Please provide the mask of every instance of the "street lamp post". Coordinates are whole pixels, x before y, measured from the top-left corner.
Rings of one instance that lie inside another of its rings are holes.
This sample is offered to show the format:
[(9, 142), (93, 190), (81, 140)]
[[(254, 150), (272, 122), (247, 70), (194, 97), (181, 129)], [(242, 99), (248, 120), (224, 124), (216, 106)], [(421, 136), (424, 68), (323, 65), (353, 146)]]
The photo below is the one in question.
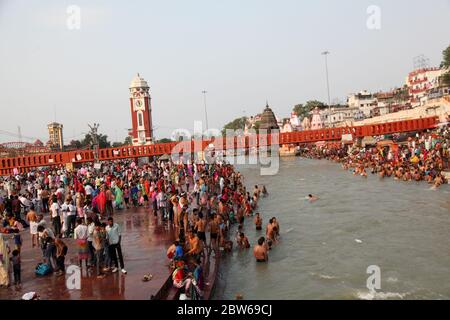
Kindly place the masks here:
[(206, 126), (206, 127), (207, 132), (209, 128), (208, 125), (208, 121), (207, 110), (206, 99), (206, 95), (207, 91), (203, 90), (202, 92), (204, 96), (204, 108), (205, 112)]
[(330, 53), (329, 51), (325, 51), (321, 53), (324, 55), (325, 59), (326, 74), (327, 88), (328, 101), (329, 111), (329, 115), (328, 115), (330, 127), (331, 127), (331, 109), (330, 94), (329, 83), (328, 68), (327, 57)]

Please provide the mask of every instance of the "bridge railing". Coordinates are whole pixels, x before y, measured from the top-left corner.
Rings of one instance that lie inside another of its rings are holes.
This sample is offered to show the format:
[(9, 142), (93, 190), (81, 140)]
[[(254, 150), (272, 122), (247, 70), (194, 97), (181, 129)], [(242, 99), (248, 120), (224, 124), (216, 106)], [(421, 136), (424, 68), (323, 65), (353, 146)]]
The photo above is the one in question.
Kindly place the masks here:
[[(99, 156), (100, 161), (156, 156), (166, 154), (180, 154), (184, 152), (195, 152), (204, 151), (211, 143), (216, 150), (260, 148), (262, 146), (268, 146), (272, 144), (272, 135), (252, 135), (254, 136), (217, 138), (210, 140), (175, 142), (157, 144), (145, 146), (128, 146), (100, 149)], [(289, 144), (308, 143), (323, 141), (341, 141), (343, 135), (350, 134), (354, 137), (375, 136), (402, 132), (421, 131), (435, 127), (438, 121), (437, 117), (428, 117), (415, 119), (359, 126), (333, 128), (277, 134), (276, 139), (279, 145)], [(70, 163), (74, 164), (95, 161), (93, 150), (77, 150), (64, 152), (28, 155), (11, 158), (0, 158), (0, 175), (11, 175), (16, 170), (20, 173), (27, 172), (36, 167), (61, 166)]]

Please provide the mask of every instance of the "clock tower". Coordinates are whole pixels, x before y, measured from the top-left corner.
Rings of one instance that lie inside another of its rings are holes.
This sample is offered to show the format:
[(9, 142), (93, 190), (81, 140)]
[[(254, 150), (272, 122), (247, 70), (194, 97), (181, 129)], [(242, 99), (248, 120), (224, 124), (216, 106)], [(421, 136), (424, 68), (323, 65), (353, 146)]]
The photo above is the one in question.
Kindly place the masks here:
[(132, 137), (132, 145), (148, 145), (153, 143), (153, 133), (151, 111), (151, 99), (148, 84), (138, 73), (132, 81), (129, 88), (130, 92), (130, 101), (132, 121), (132, 129), (130, 133)]

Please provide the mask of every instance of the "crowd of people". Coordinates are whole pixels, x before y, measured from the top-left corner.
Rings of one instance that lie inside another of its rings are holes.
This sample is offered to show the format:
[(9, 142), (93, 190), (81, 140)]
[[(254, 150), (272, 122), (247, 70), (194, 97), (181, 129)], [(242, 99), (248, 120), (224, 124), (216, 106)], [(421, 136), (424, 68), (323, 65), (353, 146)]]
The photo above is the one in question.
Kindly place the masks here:
[[(20, 285), (21, 281), (20, 272), (21, 268), (20, 253), (22, 245), (22, 234), (24, 229), (29, 229), (31, 236), (31, 248), (41, 248), (43, 261), (36, 268), (36, 274), (43, 275), (53, 272), (59, 276), (65, 274), (65, 258), (69, 249), (64, 239), (74, 239), (77, 248), (80, 267), (84, 264), (89, 271), (96, 269), (97, 276), (102, 279), (108, 271), (114, 273), (119, 270), (126, 275), (121, 247), (121, 231), (119, 225), (114, 222), (113, 214), (115, 209), (126, 208), (127, 204), (123, 196), (123, 191), (132, 190), (137, 183), (143, 183), (144, 175), (139, 178), (135, 166), (131, 167), (129, 162), (119, 162), (115, 163), (105, 163), (103, 171), (95, 170), (91, 165), (75, 170), (67, 170), (63, 168), (34, 171), (21, 175), (0, 178), (0, 264), (0, 285), (7, 287), (10, 283), (9, 274), (11, 262), (14, 270), (14, 285)], [(14, 241), (14, 251), (10, 247), (10, 240)], [(44, 264), (42, 274), (38, 271)], [(143, 186), (139, 193), (146, 192)], [(151, 185), (147, 180), (146, 186)]]
[[(266, 197), (268, 193), (265, 187), (254, 186), (252, 192), (248, 191), (244, 184), (242, 175), (235, 170), (233, 166), (226, 164), (217, 164), (215, 165), (197, 165), (197, 174), (190, 178), (189, 167), (185, 174), (188, 178), (181, 182), (181, 188), (179, 196), (169, 196), (169, 211), (173, 218), (173, 222), (176, 230), (177, 238), (167, 251), (167, 255), (172, 272), (173, 286), (179, 290), (182, 299), (197, 299), (203, 296), (205, 285), (203, 277), (203, 267), (213, 251), (217, 255), (233, 251), (234, 242), (240, 250), (245, 250), (251, 247), (250, 241), (244, 232), (246, 218), (253, 217), (257, 230), (262, 230), (262, 219), (259, 213), (255, 213), (260, 197)], [(267, 228), (267, 240), (263, 237), (259, 239), (254, 251), (257, 261), (268, 261), (268, 250), (277, 240), (278, 234), (277, 229), (272, 227), (272, 223), (279, 228), (278, 222), (272, 218)], [(236, 226), (237, 229), (233, 240), (232, 229)], [(192, 179), (195, 184), (190, 188)]]
[[(200, 163), (177, 164), (170, 161), (156, 161), (141, 165), (129, 160), (123, 161), (104, 162), (100, 171), (89, 164), (74, 170), (68, 170), (64, 167), (31, 172), (21, 175), (0, 178), (0, 209), (1, 215), (0, 235), (0, 284), (7, 287), (10, 283), (10, 274), (13, 269), (14, 284), (20, 285), (22, 233), (27, 228), (31, 235), (31, 247), (41, 250), (43, 262), (47, 270), (59, 276), (65, 274), (65, 258), (71, 246), (67, 242), (76, 243), (79, 265), (98, 277), (103, 278), (109, 273), (121, 272), (126, 275), (121, 244), (121, 228), (114, 220), (115, 212), (124, 209), (146, 208), (148, 213), (173, 226), (176, 231), (176, 240), (166, 253), (171, 260), (174, 285), (191, 298), (201, 297), (204, 289), (203, 267), (211, 252), (230, 252), (233, 248), (234, 239), (239, 248), (246, 249), (250, 247), (250, 242), (244, 233), (244, 218), (253, 216), (260, 197), (268, 195), (266, 188), (255, 186), (251, 192), (246, 189), (242, 176), (233, 166), (223, 162), (214, 164)], [(277, 241), (279, 233), (278, 223), (274, 217), (267, 226), (266, 237), (259, 239), (254, 252), (257, 261), (268, 261), (268, 249)], [(253, 218), (257, 230), (262, 230), (262, 218), (258, 212)], [(236, 236), (233, 240), (230, 230), (234, 224), (238, 225)], [(15, 247), (11, 248), (12, 240)]]
[(352, 170), (353, 174), (367, 177), (368, 173), (377, 174), (380, 178), (391, 177), (397, 180), (406, 181), (425, 181), (437, 188), (443, 184), (448, 182), (442, 172), (449, 169), (450, 145), (450, 137), (447, 129), (440, 129), (434, 131), (407, 137), (403, 142), (391, 143), (387, 144), (377, 143), (376, 145), (363, 147), (339, 145), (333, 144), (308, 147), (301, 150), (301, 154), (306, 157), (318, 159), (327, 159), (341, 163), (344, 170)]

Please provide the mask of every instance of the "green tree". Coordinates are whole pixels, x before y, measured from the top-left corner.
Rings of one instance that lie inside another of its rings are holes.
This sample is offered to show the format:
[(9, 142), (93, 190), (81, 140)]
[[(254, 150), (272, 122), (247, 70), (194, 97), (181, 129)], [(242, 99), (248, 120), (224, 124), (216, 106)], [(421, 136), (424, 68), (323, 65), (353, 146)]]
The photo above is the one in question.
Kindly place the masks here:
[(129, 134), (125, 139), (124, 141), (124, 145), (131, 145), (132, 143), (132, 138)]
[(65, 146), (65, 149), (78, 149), (82, 148), (82, 143), (78, 140), (71, 140), (67, 146)]
[(157, 143), (168, 143), (173, 142), (172, 140), (167, 138), (162, 138), (164, 139), (157, 140)]
[(444, 74), (442, 79), (444, 84), (450, 86), (450, 44), (443, 52), (443, 60), (440, 67), (448, 69), (446, 70), (448, 71)]
[(320, 101), (315, 100), (311, 100), (306, 102), (305, 107), (311, 110), (312, 110), (317, 107), (320, 109), (324, 109), (328, 106), (326, 104)]
[(293, 110), (302, 121), (306, 116), (308, 116), (311, 111), (317, 107), (320, 109), (324, 109), (328, 106), (322, 102), (315, 100), (309, 100), (311, 101), (307, 101), (305, 105), (301, 104), (296, 104), (298, 105), (294, 106)]
[(244, 130), (247, 119), (246, 117), (239, 117), (241, 118), (236, 118), (236, 119), (228, 123), (224, 126), (222, 131), (222, 135), (225, 136), (227, 128), (228, 129), (236, 131), (239, 130)]
[(127, 136), (124, 140), (124, 142), (114, 142), (112, 145), (112, 147), (116, 148), (117, 147), (127, 146), (132, 144), (132, 138), (131, 136)]
[[(108, 140), (108, 135), (98, 134), (98, 140), (100, 149), (101, 148), (109, 148), (111, 147), (111, 143)], [(93, 142), (92, 136), (90, 134), (86, 134), (83, 140), (81, 141), (82, 147), (91, 147)]]
[(441, 64), (441, 67), (446, 68), (450, 68), (450, 44), (443, 52), (443, 60)]
[(302, 105), (304, 104), (298, 104), (294, 106), (293, 111), (293, 113), (294, 111), (296, 115), (299, 116), (302, 114), (304, 106)]

